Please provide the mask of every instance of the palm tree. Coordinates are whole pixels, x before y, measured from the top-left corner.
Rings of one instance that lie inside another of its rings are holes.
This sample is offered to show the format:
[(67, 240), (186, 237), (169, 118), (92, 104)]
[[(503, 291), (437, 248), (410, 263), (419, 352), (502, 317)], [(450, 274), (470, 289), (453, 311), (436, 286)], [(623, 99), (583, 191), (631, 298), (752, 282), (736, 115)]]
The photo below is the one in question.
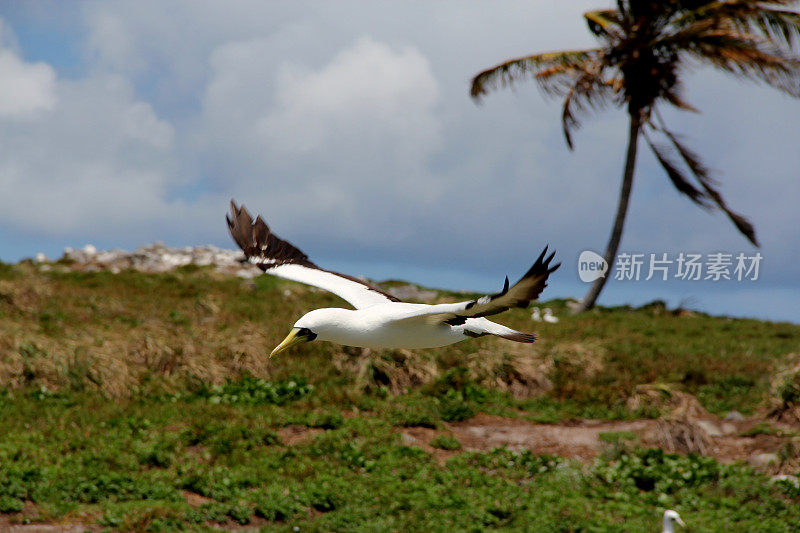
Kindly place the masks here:
[[(615, 9), (586, 12), (584, 16), (591, 32), (601, 42), (598, 48), (537, 54), (511, 60), (481, 72), (472, 80), (471, 97), (478, 99), (489, 91), (530, 76), (536, 80), (546, 95), (563, 97), (562, 123), (567, 145), (572, 149), (572, 131), (580, 125), (579, 117), (609, 105), (625, 108), (629, 116), (628, 146), (617, 213), (604, 256), (611, 270), (621, 240), (634, 173), (638, 141), (641, 134), (677, 190), (705, 209), (721, 209), (750, 242), (758, 246), (754, 227), (747, 219), (730, 209), (697, 154), (666, 126), (658, 111), (659, 105), (668, 104), (683, 110), (696, 111), (683, 97), (682, 76), (689, 65), (708, 64), (736, 77), (764, 83), (794, 97), (800, 97), (800, 59), (795, 53), (800, 42), (800, 14), (792, 10), (797, 0), (752, 1), (746, 0), (710, 1), (706, 0), (617, 0)], [(608, 277), (600, 277), (582, 300), (580, 311), (592, 308)]]

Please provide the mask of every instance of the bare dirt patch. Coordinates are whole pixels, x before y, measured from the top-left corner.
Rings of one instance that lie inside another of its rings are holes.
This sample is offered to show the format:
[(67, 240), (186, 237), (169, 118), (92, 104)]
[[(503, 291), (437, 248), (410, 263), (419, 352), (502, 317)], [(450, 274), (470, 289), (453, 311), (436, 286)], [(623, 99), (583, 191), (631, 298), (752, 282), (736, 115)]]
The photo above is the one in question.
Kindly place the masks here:
[(589, 420), (583, 420), (568, 424), (537, 424), (526, 420), (506, 418), (484, 414), (480, 414), (470, 420), (446, 425), (466, 450), (485, 451), (502, 446), (517, 450), (528, 449), (537, 454), (548, 454), (574, 458), (584, 461), (592, 460), (602, 452), (604, 444), (600, 439), (600, 433), (628, 431), (639, 434), (645, 432), (651, 421), (644, 420), (620, 422), (604, 422)]
[[(536, 454), (547, 454), (576, 459), (588, 464), (609, 448), (610, 444), (601, 438), (601, 434), (626, 433), (636, 434), (635, 443), (642, 446), (663, 448), (664, 420), (603, 421), (593, 420), (577, 420), (559, 424), (540, 424), (522, 419), (508, 418), (484, 414), (479, 414), (471, 419), (461, 422), (444, 424), (444, 429), (455, 437), (462, 445), (462, 451), (488, 451), (499, 446), (515, 450), (527, 449)], [(703, 420), (698, 427), (708, 439), (704, 454), (726, 463), (744, 461), (769, 474), (792, 473), (797, 469), (789, 462), (780, 462), (781, 452), (792, 442), (792, 431), (787, 431), (785, 435), (758, 434), (751, 436), (742, 436), (743, 432), (754, 427), (761, 421), (753, 418), (735, 422), (723, 421), (709, 414), (707, 419)], [(414, 427), (402, 429), (401, 439), (406, 445), (419, 447), (444, 460), (456, 453), (432, 448), (429, 441), (442, 432), (429, 428)]]
[(281, 443), (287, 446), (291, 446), (303, 443), (309, 440), (314, 436), (324, 431), (323, 429), (317, 428), (311, 428), (300, 425), (289, 425), (278, 430), (278, 435)]
[(23, 524), (18, 522), (24, 519), (24, 513), (10, 515), (0, 515), (0, 533), (74, 533), (95, 532), (103, 530), (99, 526), (90, 524), (72, 522), (72, 523), (41, 523)]

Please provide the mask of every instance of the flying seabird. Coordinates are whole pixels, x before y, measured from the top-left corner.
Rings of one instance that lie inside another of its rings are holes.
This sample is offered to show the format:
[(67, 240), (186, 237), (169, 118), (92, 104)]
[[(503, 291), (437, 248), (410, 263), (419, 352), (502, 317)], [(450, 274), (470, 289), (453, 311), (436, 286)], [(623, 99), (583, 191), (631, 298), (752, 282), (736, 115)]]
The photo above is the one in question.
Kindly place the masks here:
[(493, 335), (521, 343), (532, 343), (537, 338), (533, 334), (520, 332), (490, 321), (484, 317), (503, 312), (513, 307), (526, 308), (531, 301), (536, 299), (545, 287), (549, 275), (559, 267), (560, 263), (550, 266), (555, 252), (546, 257), (547, 246), (524, 276), (510, 288), (507, 276), (502, 292), (468, 301), (432, 305), (403, 302), (365, 281), (317, 267), (300, 249), (274, 235), (259, 215), (254, 221), (244, 206), (239, 207), (231, 201), (231, 213), (226, 219), (231, 235), (248, 260), (268, 274), (321, 288), (336, 294), (351, 304), (356, 309), (326, 308), (311, 311), (298, 320), (286, 338), (271, 352), (270, 357), (294, 345), (315, 340), (329, 341), (344, 345), (371, 348), (427, 348), (445, 346), (473, 337)]

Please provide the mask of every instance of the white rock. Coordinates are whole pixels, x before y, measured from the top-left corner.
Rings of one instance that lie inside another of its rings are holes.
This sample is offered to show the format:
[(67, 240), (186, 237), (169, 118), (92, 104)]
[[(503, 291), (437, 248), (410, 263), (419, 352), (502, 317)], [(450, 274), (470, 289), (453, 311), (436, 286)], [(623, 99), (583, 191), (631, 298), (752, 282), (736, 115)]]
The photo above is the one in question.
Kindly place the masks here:
[(744, 416), (740, 413), (739, 412), (734, 410), (735, 411), (731, 411), (725, 416), (724, 420), (734, 422), (736, 422), (744, 420)]
[(761, 453), (753, 455), (748, 459), (748, 463), (754, 468), (766, 468), (779, 462), (778, 454), (772, 453)]
[(706, 420), (699, 420), (695, 423), (706, 432), (709, 436), (713, 437), (717, 437), (722, 436), (722, 432), (718, 426), (714, 423), (710, 421)]
[(255, 271), (250, 269), (241, 269), (236, 272), (236, 276), (243, 279), (251, 279), (257, 277), (260, 273), (259, 271)]
[[(203, 245), (195, 247), (187, 246), (179, 248), (168, 247), (161, 242), (137, 247), (133, 252), (117, 249), (106, 251), (98, 251), (93, 245), (88, 245), (81, 250), (76, 250), (70, 247), (64, 248), (64, 257), (74, 261), (74, 265), (64, 267), (66, 271), (77, 269), (84, 270), (108, 270), (114, 272), (130, 269), (146, 272), (166, 272), (185, 265), (194, 264), (201, 266), (214, 266), (217, 271), (247, 279), (252, 279), (262, 273), (256, 268), (242, 263), (244, 256), (240, 250), (228, 250), (210, 245)], [(47, 260), (43, 254), (34, 259), (38, 262)]]
[(771, 482), (785, 481), (795, 486), (800, 488), (800, 479), (796, 476), (785, 474), (777, 475), (771, 477)]
[(419, 440), (411, 435), (404, 432), (400, 434), (401, 438), (401, 443), (405, 446), (419, 446)]
[(424, 302), (428, 302), (434, 300), (438, 295), (437, 291), (421, 289), (413, 285), (408, 284), (389, 288), (386, 292), (399, 299), (404, 301), (409, 300), (418, 300)]

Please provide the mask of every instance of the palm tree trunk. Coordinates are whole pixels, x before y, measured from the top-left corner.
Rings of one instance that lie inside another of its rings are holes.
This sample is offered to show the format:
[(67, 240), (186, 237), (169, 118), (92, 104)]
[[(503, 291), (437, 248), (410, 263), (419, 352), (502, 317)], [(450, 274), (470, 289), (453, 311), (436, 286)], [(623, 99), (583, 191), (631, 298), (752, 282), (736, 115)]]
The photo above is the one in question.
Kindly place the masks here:
[(614, 224), (604, 257), (609, 267), (605, 277), (597, 278), (579, 305), (578, 313), (593, 308), (597, 299), (613, 269), (614, 262), (621, 239), (629, 201), (634, 173), (638, 139), (641, 126), (640, 113), (631, 111), (630, 116), (629, 136), (626, 160), (618, 207)]

